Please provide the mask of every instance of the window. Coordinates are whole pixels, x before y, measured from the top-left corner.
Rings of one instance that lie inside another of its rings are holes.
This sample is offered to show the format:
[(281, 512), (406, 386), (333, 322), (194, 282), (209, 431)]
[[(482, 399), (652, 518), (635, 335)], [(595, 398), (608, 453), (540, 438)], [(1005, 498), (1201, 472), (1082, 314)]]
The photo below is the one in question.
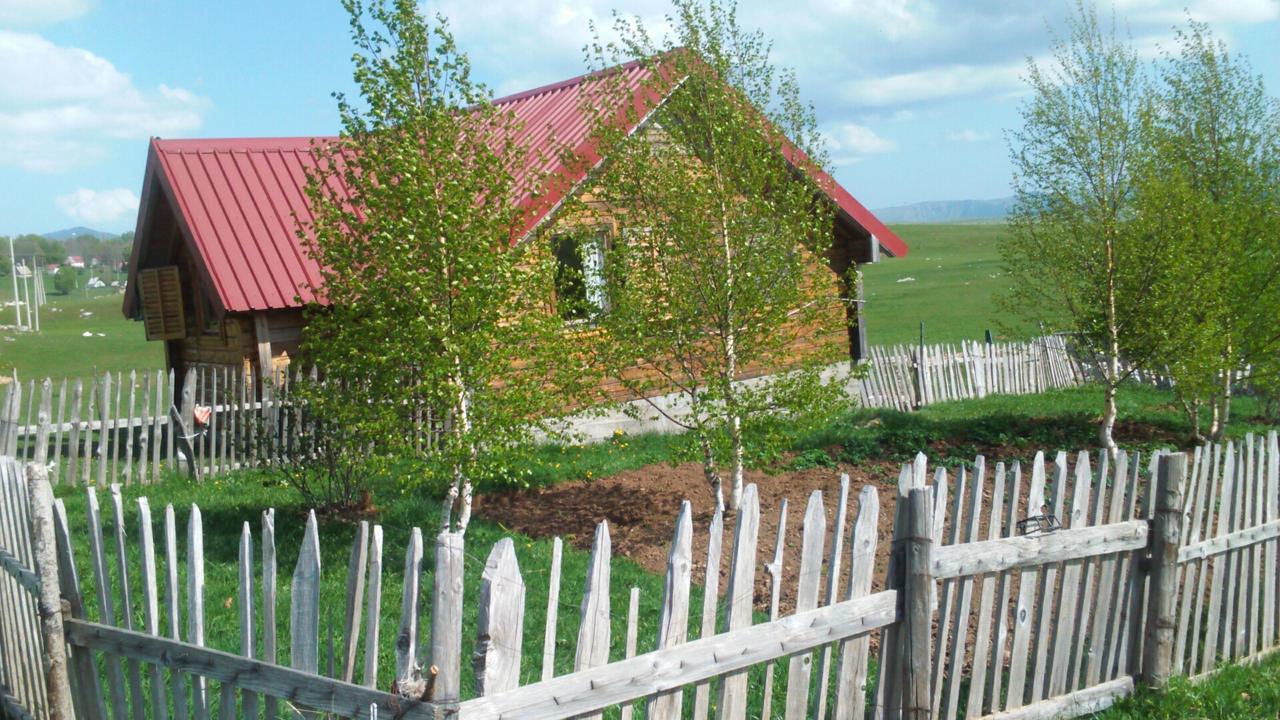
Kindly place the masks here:
[(555, 288), (558, 312), (563, 319), (573, 321), (588, 321), (608, 311), (608, 299), (604, 269), (607, 234), (602, 230), (589, 234), (561, 235), (553, 237), (553, 252), (555, 260)]
[(175, 265), (157, 268), (140, 270), (137, 275), (147, 339), (152, 340), (179, 339), (185, 337), (185, 316), (181, 293), (181, 284), (178, 269)]

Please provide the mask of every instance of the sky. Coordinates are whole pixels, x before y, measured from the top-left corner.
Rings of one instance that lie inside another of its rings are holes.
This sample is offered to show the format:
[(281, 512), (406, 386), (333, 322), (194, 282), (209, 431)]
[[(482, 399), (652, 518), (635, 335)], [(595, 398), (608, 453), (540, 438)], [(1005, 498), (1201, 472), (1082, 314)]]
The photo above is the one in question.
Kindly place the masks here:
[[(338, 0), (129, 0), (0, 0), (0, 235), (50, 231), (78, 224), (115, 232), (134, 229), (149, 138), (320, 135), (338, 131), (335, 91), (352, 91), (348, 21)], [(739, 0), (739, 16), (745, 26), (764, 29), (779, 64), (796, 70), (804, 96), (815, 105), (838, 181), (870, 208), (930, 200), (996, 198), (1011, 193), (1005, 131), (1018, 125), (1027, 60), (1047, 58), (1052, 36), (1073, 4), (1068, 0)], [(613, 11), (639, 16), (661, 33), (668, 4), (659, 0), (442, 0), (424, 3), (424, 10), (446, 16), (480, 79), (501, 95), (572, 77), (584, 71), (583, 47), (591, 38), (590, 22), (607, 28)], [(1246, 55), (1273, 95), (1280, 94), (1280, 0), (1101, 0), (1100, 11), (1114, 16), (1142, 54), (1153, 58), (1172, 45), (1174, 27), (1190, 16), (1206, 21), (1234, 53)]]

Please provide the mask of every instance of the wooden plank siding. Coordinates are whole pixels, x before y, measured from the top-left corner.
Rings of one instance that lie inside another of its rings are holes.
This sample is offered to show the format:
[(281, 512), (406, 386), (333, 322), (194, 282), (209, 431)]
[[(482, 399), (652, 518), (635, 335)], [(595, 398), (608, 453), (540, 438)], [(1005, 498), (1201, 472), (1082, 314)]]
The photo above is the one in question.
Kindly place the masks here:
[[(242, 367), (260, 376), (259, 343), (269, 342), (273, 365), (279, 368), (281, 358), (298, 358), (306, 323), (302, 308), (275, 308), (255, 313), (219, 313), (219, 301), (209, 278), (205, 277), (193, 255), (195, 247), (165, 201), (148, 208), (153, 225), (147, 241), (134, 250), (139, 269), (173, 266), (179, 267), (184, 301), (186, 334), (165, 344), (168, 364), (181, 377), (186, 368), (194, 366)], [(812, 281), (823, 286), (819, 291), (832, 300), (822, 306), (814, 323), (791, 322), (780, 331), (789, 338), (784, 358), (772, 365), (746, 364), (739, 371), (740, 380), (776, 373), (815, 359), (835, 361), (861, 355), (866, 333), (857, 327), (858, 305), (840, 302), (839, 298), (853, 296), (857, 289), (848, 271), (858, 263), (872, 262), (879, 255), (871, 249), (872, 238), (847, 218), (833, 219), (831, 243), (825, 258), (806, 252)], [(616, 211), (598, 200), (588, 187), (581, 189), (573, 210), (563, 212), (525, 242), (536, 243), (531, 262), (543, 265), (553, 237), (585, 226), (604, 227), (614, 238), (621, 237)], [(618, 401), (641, 399), (616, 378), (602, 380), (597, 390), (600, 398)], [(638, 363), (628, 375), (648, 383), (661, 378), (657, 372)], [(265, 316), (267, 338), (255, 330), (255, 314)], [(555, 299), (549, 297), (538, 312), (555, 312)], [(594, 330), (567, 329), (587, 342)], [(648, 396), (669, 393), (672, 388), (657, 385)]]

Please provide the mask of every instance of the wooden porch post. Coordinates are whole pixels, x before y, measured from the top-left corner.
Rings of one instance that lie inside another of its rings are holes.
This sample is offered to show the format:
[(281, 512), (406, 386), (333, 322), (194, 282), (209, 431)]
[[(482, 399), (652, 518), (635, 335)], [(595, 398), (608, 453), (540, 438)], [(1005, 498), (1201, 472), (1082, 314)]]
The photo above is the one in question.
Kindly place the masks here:
[(266, 392), (272, 377), (272, 361), (273, 353), (271, 344), (269, 323), (266, 314), (260, 312), (253, 315), (255, 336), (258, 356), (259, 374), (263, 382), (264, 393)]

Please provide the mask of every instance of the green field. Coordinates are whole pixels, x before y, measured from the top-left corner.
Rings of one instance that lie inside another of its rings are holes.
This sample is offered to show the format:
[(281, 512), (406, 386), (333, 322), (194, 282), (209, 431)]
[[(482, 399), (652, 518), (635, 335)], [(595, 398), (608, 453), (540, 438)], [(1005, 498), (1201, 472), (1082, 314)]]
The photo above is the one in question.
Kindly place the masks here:
[(921, 321), (925, 323), (926, 342), (932, 343), (982, 339), (987, 328), (1004, 339), (1015, 339), (1033, 334), (1038, 328), (1023, 322), (1011, 328), (1001, 326), (994, 298), (1007, 287), (1002, 277), (998, 243), (1008, 231), (1003, 223), (978, 224), (920, 224), (900, 225), (893, 228), (911, 248), (905, 258), (882, 258), (882, 262), (864, 268), (865, 312), (868, 342), (874, 346), (919, 342)]
[[(163, 343), (146, 341), (142, 323), (124, 319), (121, 313), (122, 295), (115, 289), (92, 290), (87, 297), (82, 290), (66, 296), (49, 294), (49, 303), (41, 308), (41, 329), (39, 333), (16, 332), (11, 328), (0, 330), (0, 373), (8, 374), (16, 370), (21, 378), (46, 377), (78, 377), (105, 371), (160, 368), (164, 366)], [(10, 325), (14, 321), (12, 308), (3, 308), (0, 324)], [(7, 296), (0, 287), (0, 296)], [(85, 332), (94, 333), (86, 338)]]

